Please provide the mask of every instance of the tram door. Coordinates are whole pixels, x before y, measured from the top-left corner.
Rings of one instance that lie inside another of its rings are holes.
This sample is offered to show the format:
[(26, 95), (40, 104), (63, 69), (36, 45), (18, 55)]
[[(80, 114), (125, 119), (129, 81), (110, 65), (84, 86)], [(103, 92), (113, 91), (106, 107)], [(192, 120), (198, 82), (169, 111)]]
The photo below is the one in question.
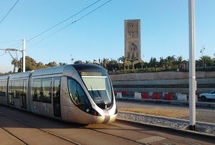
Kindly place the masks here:
[(53, 86), (53, 101), (54, 115), (56, 117), (61, 117), (61, 113), (60, 98), (60, 77), (55, 77), (53, 81), (54, 81)]
[(8, 101), (10, 106), (14, 106), (14, 93), (12, 87), (12, 81), (10, 81), (8, 87)]
[(26, 104), (27, 100), (26, 102), (27, 88), (27, 80), (22, 80), (24, 81), (20, 83), (24, 83), (20, 86), (22, 86), (22, 90), (21, 93), (22, 91), (21, 95), (21, 99), (20, 97), (21, 101), (20, 99), (21, 103), (21, 108), (27, 109), (26, 108), (27, 105)]

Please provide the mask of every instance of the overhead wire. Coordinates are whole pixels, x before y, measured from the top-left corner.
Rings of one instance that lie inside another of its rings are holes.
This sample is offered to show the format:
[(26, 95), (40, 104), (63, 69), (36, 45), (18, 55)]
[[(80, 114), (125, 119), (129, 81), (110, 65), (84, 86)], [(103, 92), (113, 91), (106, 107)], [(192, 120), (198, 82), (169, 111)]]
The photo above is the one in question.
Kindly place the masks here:
[[(0, 24), (4, 21), (9, 14), (14, 8), (17, 4), (18, 4), (19, 0), (17, 0), (14, 4), (6, 14), (2, 19), (0, 22)], [(17, 40), (11, 40), (9, 41), (4, 41), (0, 42), (1, 43), (9, 43), (19, 41)], [(2, 56), (6, 53), (6, 52), (1, 55), (0, 56)]]
[(19, 45), (21, 41), (21, 39), (17, 40), (11, 40), (5, 41), (1, 41), (0, 44), (9, 43), (14, 43), (9, 47), (13, 48), (15, 46)]
[(11, 8), (2, 19), (0, 22), (0, 25), (2, 23), (9, 14), (17, 4), (19, 1), (20, 0), (17, 0), (13, 6)]
[(5, 51), (4, 53), (0, 55), (1, 56), (5, 55), (6, 53)]
[(28, 42), (38, 37), (52, 29), (67, 21), (77, 15), (89, 8), (94, 5), (100, 1), (102, 0), (98, 0), (88, 6), (79, 11), (71, 16), (60, 22), (51, 27), (40, 33), (33, 37), (26, 41)]
[[(16, 46), (19, 45), (21, 43), (21, 39), (17, 40), (2, 41), (2, 42), (0, 42), (0, 44), (4, 44), (4, 43), (11, 43), (11, 45), (9, 47), (7, 47), (6, 48), (5, 47), (3, 49), (1, 49), (1, 47), (0, 47), (0, 52), (1, 50), (4, 50), (8, 48), (15, 48), (14, 46)], [(3, 56), (5, 53), (1, 55), (0, 56)], [(13, 43), (13, 44), (12, 43)]]
[(8, 43), (20, 41), (20, 39), (18, 40), (13, 40), (5, 41), (1, 41), (0, 43)]
[(60, 29), (54, 32), (43, 39), (37, 42), (37, 43), (30, 46), (27, 48), (32, 47), (36, 45), (42, 41), (43, 41), (61, 31), (65, 29), (71, 25), (72, 25), (77, 22), (86, 17), (92, 13), (105, 5), (111, 1), (113, 0), (109, 0), (107, 1), (101, 5), (92, 10), (86, 14), (84, 15), (72, 22)]
[[(98, 0), (93, 3), (82, 9), (76, 13), (69, 17), (63, 20), (49, 28), (36, 35), (31, 38), (27, 40), (26, 39), (26, 43), (27, 43), (33, 40), (47, 32), (58, 26), (63, 23), (74, 17), (84, 11), (91, 7), (100, 1), (102, 0)], [(17, 48), (21, 46), (22, 45), (19, 45), (14, 48)]]

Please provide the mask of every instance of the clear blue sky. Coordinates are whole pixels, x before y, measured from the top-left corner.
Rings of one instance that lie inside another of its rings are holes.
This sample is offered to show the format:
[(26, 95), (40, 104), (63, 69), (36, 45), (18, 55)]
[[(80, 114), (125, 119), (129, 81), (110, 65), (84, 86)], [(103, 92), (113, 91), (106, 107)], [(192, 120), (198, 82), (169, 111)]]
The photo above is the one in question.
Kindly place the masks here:
[[(181, 56), (187, 60), (189, 56), (188, 31), (188, 0), (112, 0), (108, 2), (108, 0), (101, 0), (87, 9), (82, 10), (98, 0), (95, 0), (35, 0), (19, 0), (15, 6), (6, 17), (5, 16), (11, 8), (18, 0), (0, 0), (0, 21), (5, 17), (5, 19), (0, 23), (0, 48), (11, 48), (22, 49), (21, 42), (22, 38), (26, 38), (26, 54), (38, 62), (48, 63), (53, 61), (60, 62), (71, 63), (71, 57), (75, 60), (90, 61), (106, 58), (115, 60), (124, 55), (124, 20), (131, 19), (141, 19), (141, 33), (142, 57), (144, 61), (149, 61), (151, 57), (160, 58), (175, 55), (176, 57)], [(196, 34), (196, 60), (201, 56), (200, 50), (205, 47), (204, 54), (214, 58), (215, 48), (215, 0), (195, 0)], [(12, 71), (11, 56), (3, 51), (0, 51), (0, 72)], [(70, 17), (72, 17), (60, 25), (59, 23)], [(98, 9), (96, 8), (107, 2), (104, 6)], [(18, 53), (18, 58), (22, 57), (21, 53)], [(49, 29), (45, 34), (38, 35)], [(59, 24), (55, 28), (51, 28), (57, 24)], [(13, 53), (14, 57), (17, 54)]]

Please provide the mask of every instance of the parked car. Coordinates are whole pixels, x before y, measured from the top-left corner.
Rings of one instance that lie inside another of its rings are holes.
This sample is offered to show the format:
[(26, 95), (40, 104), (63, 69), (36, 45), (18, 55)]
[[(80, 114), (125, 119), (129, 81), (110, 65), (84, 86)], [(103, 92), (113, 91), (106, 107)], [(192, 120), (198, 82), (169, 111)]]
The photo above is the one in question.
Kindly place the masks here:
[(199, 94), (200, 99), (203, 101), (214, 99), (215, 99), (215, 90), (209, 93), (203, 93)]

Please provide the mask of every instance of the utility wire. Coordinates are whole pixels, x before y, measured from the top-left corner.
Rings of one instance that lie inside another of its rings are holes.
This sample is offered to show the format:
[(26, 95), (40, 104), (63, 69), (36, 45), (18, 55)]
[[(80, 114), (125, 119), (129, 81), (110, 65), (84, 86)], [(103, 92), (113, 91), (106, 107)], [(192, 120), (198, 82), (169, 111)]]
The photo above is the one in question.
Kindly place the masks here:
[(108, 1), (97, 7), (91, 11), (81, 17), (74, 21), (65, 26), (57, 31), (56, 31), (53, 33), (49, 35), (43, 39), (39, 41), (35, 44), (28, 47), (28, 48), (31, 47), (35, 46), (36, 45), (42, 41), (43, 41), (57, 33), (65, 29), (71, 25), (72, 25), (77, 22), (84, 18), (92, 13), (105, 5), (111, 1), (113, 0), (108, 0)]
[(0, 43), (8, 43), (20, 41), (21, 40), (11, 40), (7, 41), (1, 41)]
[(7, 13), (0, 22), (0, 25), (4, 20), (9, 14), (19, 1), (20, 0), (17, 0), (15, 3)]
[[(0, 44), (8, 43), (12, 43), (14, 44), (9, 47), (7, 48), (15, 48), (13, 47), (18, 45), (20, 46), (21, 39), (18, 40), (14, 40), (4, 41), (0, 42)], [(22, 44), (21, 43), (21, 45), (22, 45)], [(16, 47), (16, 48), (17, 48), (18, 47)], [(1, 50), (1, 49), (0, 48), (0, 50)]]
[[(100, 1), (102, 0), (98, 0), (88, 6), (79, 11), (66, 19), (58, 23), (53, 26), (38, 34), (26, 41), (27, 42), (29, 42), (38, 37), (49, 31), (54, 28), (67, 21), (77, 15), (89, 8), (94, 5)], [(17, 48), (22, 45), (19, 45), (14, 48)]]
[(28, 40), (26, 41), (28, 42), (34, 39), (47, 32), (52, 29), (65, 22), (77, 15), (89, 8), (94, 5), (100, 1), (102, 0), (97, 0), (97, 1), (91, 4), (78, 12), (64, 20), (58, 23), (44, 31), (35, 36)]
[(5, 51), (4, 53), (0, 55), (1, 56), (5, 55), (6, 53)]
[(59, 32), (63, 30), (71, 25), (72, 25), (77, 22), (84, 18), (92, 13), (105, 5), (111, 1), (112, 0), (108, 0), (108, 1), (99, 6), (86, 14), (74, 21), (64, 27), (57, 31), (52, 34), (54, 34)]

